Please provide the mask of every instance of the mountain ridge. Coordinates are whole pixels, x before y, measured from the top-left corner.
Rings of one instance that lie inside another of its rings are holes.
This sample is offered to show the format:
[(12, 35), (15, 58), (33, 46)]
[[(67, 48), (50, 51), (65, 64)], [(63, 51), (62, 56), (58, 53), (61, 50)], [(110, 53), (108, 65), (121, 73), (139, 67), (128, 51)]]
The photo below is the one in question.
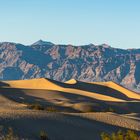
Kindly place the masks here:
[(23, 45), (18, 43), (14, 43), (6, 42), (0, 43), (0, 68), (1, 66), (0, 75), (0, 80), (10, 80), (27, 79), (44, 77), (59, 81), (65, 82), (71, 79), (74, 79), (87, 82), (102, 81), (113, 81), (125, 87), (135, 91), (140, 92), (140, 79), (139, 75), (140, 65), (140, 49), (124, 49), (114, 48), (106, 44), (98, 45), (93, 45), (93, 44), (77, 46), (69, 45), (57, 45), (47, 41), (38, 40), (40, 41), (38, 42), (43, 44), (27, 45)]

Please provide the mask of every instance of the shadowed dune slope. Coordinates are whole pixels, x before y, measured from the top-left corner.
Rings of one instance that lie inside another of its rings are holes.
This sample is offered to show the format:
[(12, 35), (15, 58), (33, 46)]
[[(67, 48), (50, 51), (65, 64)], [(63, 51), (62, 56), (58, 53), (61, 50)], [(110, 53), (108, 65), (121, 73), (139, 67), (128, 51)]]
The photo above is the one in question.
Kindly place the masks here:
[(119, 92), (120, 92), (130, 98), (135, 99), (140, 99), (140, 94), (137, 93), (127, 89), (119, 85), (118, 84), (111, 81), (107, 82), (94, 82), (91, 84), (96, 84), (108, 87), (118, 91)]

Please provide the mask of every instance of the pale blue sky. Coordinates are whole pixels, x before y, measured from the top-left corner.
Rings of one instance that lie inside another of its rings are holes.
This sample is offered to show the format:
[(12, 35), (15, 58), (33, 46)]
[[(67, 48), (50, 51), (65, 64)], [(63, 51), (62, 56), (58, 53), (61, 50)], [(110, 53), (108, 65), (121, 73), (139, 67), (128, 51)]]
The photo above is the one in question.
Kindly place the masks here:
[(40, 39), (53, 42), (57, 44), (72, 44), (76, 45), (93, 43), (94, 44), (100, 44), (105, 43), (109, 44), (113, 47), (122, 48), (140, 48), (140, 0), (0, 0), (0, 42), (6, 41), (19, 42), (25, 44), (31, 44), (36, 41)]

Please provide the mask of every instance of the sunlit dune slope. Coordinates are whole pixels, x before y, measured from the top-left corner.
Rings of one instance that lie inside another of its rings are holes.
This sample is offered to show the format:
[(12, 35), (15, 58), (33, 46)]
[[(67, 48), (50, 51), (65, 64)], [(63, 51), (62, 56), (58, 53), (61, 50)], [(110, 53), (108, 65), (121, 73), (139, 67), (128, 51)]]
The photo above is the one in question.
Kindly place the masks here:
[[(73, 79), (68, 81), (65, 83), (58, 82), (56, 81), (43, 78), (39, 78), (41, 79), (22, 80), (14, 81), (1, 81), (4, 83), (10, 86), (9, 87), (9, 88), (13, 88), (30, 89), (42, 89), (47, 90), (64, 92), (68, 93), (72, 93), (78, 95), (80, 95), (88, 97), (95, 99), (105, 101), (109, 101), (122, 102), (129, 101), (126, 99), (121, 97), (124, 96), (124, 95), (129, 97), (130, 98), (136, 99), (140, 99), (140, 95), (137, 94), (131, 91), (124, 89), (120, 86), (113, 83), (109, 84), (105, 83), (96, 83), (97, 84), (102, 86), (99, 88), (103, 88), (104, 91), (104, 86), (106, 86), (113, 89), (117, 90), (121, 92), (119, 96), (114, 96), (113, 94), (113, 90), (106, 90), (102, 93), (96, 92), (95, 88), (95, 84), (94, 86), (92, 86), (94, 83), (89, 83), (79, 82)], [(89, 87), (91, 88), (88, 88)]]
[(78, 82), (74, 79), (71, 79), (65, 82), (67, 84), (76, 84)]
[(56, 84), (54, 84), (56, 83), (51, 81), (53, 80), (48, 80), (44, 78), (41, 78), (37, 79), (23, 80), (8, 81), (3, 81), (3, 83), (7, 83), (5, 84), (9, 85), (9, 87), (14, 88), (31, 89), (40, 89), (55, 90), (61, 90), (62, 88)]

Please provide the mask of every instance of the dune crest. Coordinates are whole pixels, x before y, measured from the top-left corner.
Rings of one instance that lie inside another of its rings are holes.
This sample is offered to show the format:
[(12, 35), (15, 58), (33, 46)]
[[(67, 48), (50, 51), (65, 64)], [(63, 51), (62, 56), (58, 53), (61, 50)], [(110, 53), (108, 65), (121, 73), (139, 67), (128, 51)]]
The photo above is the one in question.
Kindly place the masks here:
[(67, 84), (76, 84), (77, 82), (77, 80), (73, 79), (71, 79), (65, 82)]
[[(112, 82), (94, 82), (90, 83), (78, 82), (74, 79), (72, 79), (64, 83), (58, 82), (53, 80), (42, 78), (38, 78), (40, 79), (21, 80), (9, 81), (1, 81), (4, 83), (10, 86), (9, 87), (9, 88), (13, 88), (28, 89), (40, 89), (53, 91), (66, 92), (64, 93), (79, 95), (87, 97), (94, 99), (105, 101), (118, 102), (124, 102), (128, 101), (129, 98), (133, 100), (138, 100), (140, 99), (140, 95), (126, 89)], [(109, 89), (105, 90), (107, 91), (103, 93), (97, 92), (95, 88), (103, 88), (104, 90), (104, 87), (109, 87)], [(112, 90), (110, 92), (110, 89), (114, 89), (114, 91), (119, 91), (118, 96), (115, 97)], [(121, 97), (124, 96), (124, 95), (128, 97), (128, 99), (125, 99)], [(97, 85), (102, 85), (99, 87), (95, 86)], [(92, 85), (91, 84), (96, 84), (92, 87)], [(92, 88), (92, 92), (91, 89), (88, 88)], [(70, 86), (73, 85), (73, 87)], [(85, 85), (86, 83), (86, 87)]]
[(40, 78), (38, 79), (21, 80), (8, 81), (4, 81), (2, 82), (8, 84), (11, 88), (15, 88), (28, 89), (44, 89), (51, 90), (51, 89), (55, 90), (59, 90), (62, 88), (54, 83), (56, 82), (53, 82), (45, 78)]

